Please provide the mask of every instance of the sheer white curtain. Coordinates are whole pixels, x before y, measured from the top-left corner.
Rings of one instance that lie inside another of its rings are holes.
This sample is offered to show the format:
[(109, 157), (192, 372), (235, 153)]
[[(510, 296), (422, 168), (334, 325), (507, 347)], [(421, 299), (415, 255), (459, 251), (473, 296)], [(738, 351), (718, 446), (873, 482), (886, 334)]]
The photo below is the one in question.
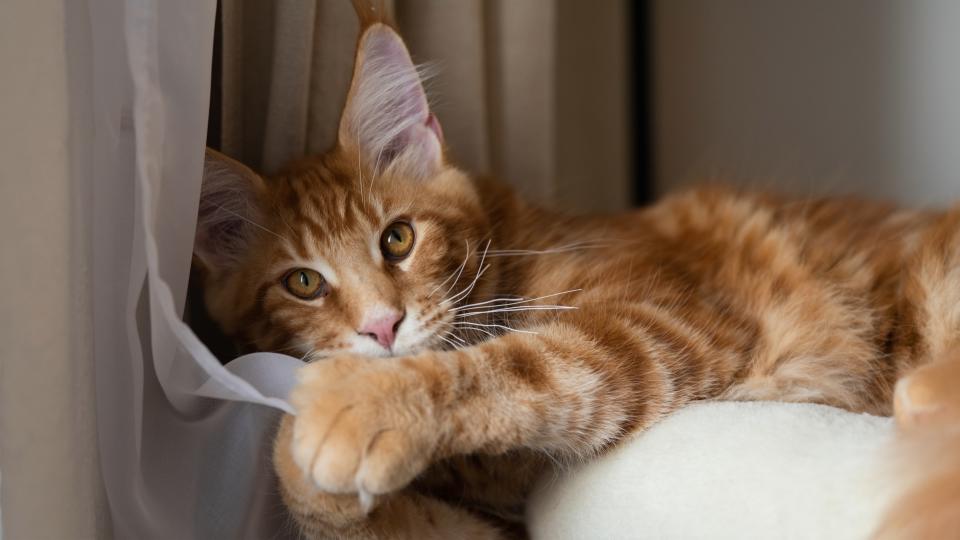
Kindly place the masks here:
[[(299, 361), (277, 355), (251, 355), (223, 368), (181, 321), (200, 184), (206, 124), (215, 2), (188, 0), (100, 1), (35, 8), (23, 2), (23, 13), (38, 15), (35, 20), (15, 19), (26, 27), (13, 35), (32, 39), (29, 33), (53, 24), (53, 33), (39, 32), (64, 47), (36, 65), (51, 72), (45, 80), (28, 80), (5, 99), (22, 100), (26, 111), (54, 107), (24, 126), (12, 148), (24, 150), (24, 193), (4, 178), (5, 201), (15, 201), (4, 222), (21, 228), (19, 235), (7, 228), (20, 250), (16, 260), (4, 260), (4, 281), (32, 285), (10, 288), (19, 313), (5, 312), (5, 331), (22, 333), (4, 337), (2, 432), (3, 505), (6, 533), (14, 538), (116, 537), (123, 538), (260, 538), (284, 529), (269, 520), (283, 515), (270, 501), (269, 432)], [(30, 51), (22, 42), (3, 51)], [(39, 108), (31, 100), (48, 98)]]
[[(114, 96), (96, 104), (95, 117), (107, 132), (125, 106), (132, 109), (132, 126), (121, 124), (116, 140), (98, 140), (96, 145), (124, 149), (96, 162), (103, 170), (95, 187), (94, 202), (104, 205), (94, 213), (94, 300), (104, 288), (115, 292), (94, 314), (97, 351), (97, 406), (101, 463), (116, 534), (122, 537), (264, 537), (279, 528), (265, 519), (281, 515), (279, 508), (266, 509), (261, 499), (270, 495), (269, 436), (274, 414), (263, 406), (241, 403), (247, 401), (290, 410), (283, 400), (299, 362), (286, 356), (261, 354), (238, 359), (226, 371), (181, 321), (199, 192), (209, 94), (214, 2), (142, 0), (115, 6), (92, 6), (94, 54), (113, 54), (96, 47), (103, 43), (99, 25), (122, 13), (118, 28), (124, 28), (126, 59), (122, 64), (109, 63), (115, 77), (97, 77), (93, 92)], [(132, 243), (107, 241), (118, 231), (132, 230)], [(129, 257), (129, 266), (111, 264), (97, 269), (96, 261), (117, 261)], [(131, 81), (130, 93), (116, 92), (116, 81)], [(116, 295), (117, 283), (128, 285)], [(118, 200), (117, 192), (130, 196)]]

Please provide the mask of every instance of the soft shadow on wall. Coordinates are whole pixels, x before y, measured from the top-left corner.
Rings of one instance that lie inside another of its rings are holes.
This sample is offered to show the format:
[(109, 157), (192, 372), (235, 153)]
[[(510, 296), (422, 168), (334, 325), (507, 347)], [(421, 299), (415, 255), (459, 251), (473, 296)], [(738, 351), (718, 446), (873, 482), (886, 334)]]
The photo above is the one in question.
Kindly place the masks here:
[(786, 0), (729, 0), (721, 3), (692, 0), (652, 0), (650, 11), (653, 113), (652, 131), (655, 192), (662, 193), (709, 179), (799, 194), (852, 193), (918, 205), (939, 205), (960, 198), (960, 159), (956, 144), (960, 135), (960, 70), (956, 69), (956, 52), (960, 47), (956, 24), (960, 17), (960, 3), (930, 0), (911, 2), (891, 0), (816, 0), (801, 2)]

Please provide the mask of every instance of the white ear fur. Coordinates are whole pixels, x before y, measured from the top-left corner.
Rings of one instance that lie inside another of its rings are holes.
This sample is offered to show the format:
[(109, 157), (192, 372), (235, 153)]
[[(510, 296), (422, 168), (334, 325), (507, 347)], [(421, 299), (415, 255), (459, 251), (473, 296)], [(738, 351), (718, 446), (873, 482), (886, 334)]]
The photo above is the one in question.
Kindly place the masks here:
[(209, 270), (220, 270), (236, 263), (246, 251), (250, 239), (261, 216), (258, 201), (265, 188), (262, 179), (248, 167), (214, 150), (206, 149), (203, 178), (194, 248), (194, 253)]
[(419, 75), (401, 38), (389, 27), (383, 24), (374, 24), (365, 30), (360, 39), (351, 87), (339, 127), (339, 141), (342, 147), (357, 149), (363, 162), (377, 174), (388, 170), (420, 179), (425, 179), (438, 172), (443, 162), (441, 132), (435, 117), (431, 113)]

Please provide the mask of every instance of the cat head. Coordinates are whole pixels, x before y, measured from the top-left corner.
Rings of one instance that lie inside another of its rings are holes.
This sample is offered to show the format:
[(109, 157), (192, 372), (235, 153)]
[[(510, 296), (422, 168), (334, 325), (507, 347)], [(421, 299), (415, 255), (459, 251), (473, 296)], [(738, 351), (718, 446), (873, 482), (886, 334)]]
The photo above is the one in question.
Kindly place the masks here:
[(352, 83), (339, 125), (338, 142), (329, 153), (302, 162), (271, 178), (262, 177), (243, 165), (211, 150), (207, 152), (194, 253), (201, 272), (208, 311), (227, 333), (254, 348), (317, 358), (347, 352), (372, 356), (401, 355), (448, 344), (454, 318), (450, 307), (483, 289), (469, 290), (480, 270), (482, 253), (489, 231), (478, 195), (468, 177), (446, 161), (441, 128), (430, 109), (417, 71), (400, 37), (386, 24), (373, 24), (365, 29), (359, 41)]

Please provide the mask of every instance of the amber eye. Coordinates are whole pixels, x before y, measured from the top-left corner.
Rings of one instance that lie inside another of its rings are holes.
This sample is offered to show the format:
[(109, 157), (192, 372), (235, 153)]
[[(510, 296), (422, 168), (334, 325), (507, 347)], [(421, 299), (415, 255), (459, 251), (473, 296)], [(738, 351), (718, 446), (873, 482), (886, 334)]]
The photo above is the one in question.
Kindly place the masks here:
[(394, 261), (398, 261), (406, 257), (410, 252), (414, 244), (415, 237), (413, 228), (408, 222), (402, 221), (396, 221), (389, 225), (383, 232), (380, 239), (380, 248), (383, 255), (387, 260)]
[(302, 299), (313, 299), (326, 294), (327, 290), (326, 282), (320, 273), (314, 270), (306, 268), (299, 268), (291, 271), (286, 274), (282, 281), (285, 288), (292, 294)]

